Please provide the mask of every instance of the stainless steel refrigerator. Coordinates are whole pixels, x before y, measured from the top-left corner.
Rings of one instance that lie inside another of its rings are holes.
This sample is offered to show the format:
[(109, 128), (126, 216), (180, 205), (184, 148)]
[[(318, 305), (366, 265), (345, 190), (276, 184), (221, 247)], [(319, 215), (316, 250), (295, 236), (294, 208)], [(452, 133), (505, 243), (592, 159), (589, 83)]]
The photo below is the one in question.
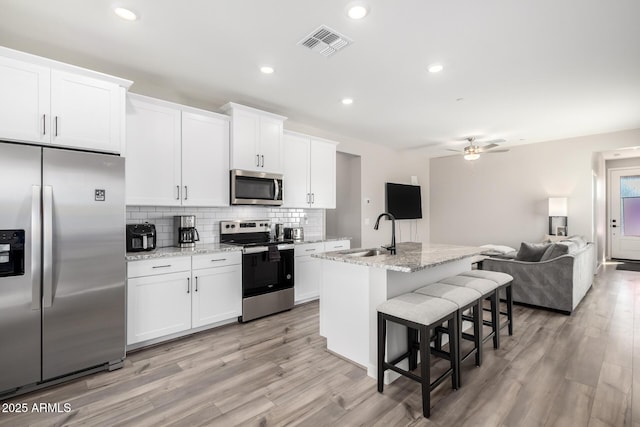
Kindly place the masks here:
[(125, 355), (125, 242), (124, 159), (117, 156), (0, 142), (0, 395), (91, 369), (118, 367)]

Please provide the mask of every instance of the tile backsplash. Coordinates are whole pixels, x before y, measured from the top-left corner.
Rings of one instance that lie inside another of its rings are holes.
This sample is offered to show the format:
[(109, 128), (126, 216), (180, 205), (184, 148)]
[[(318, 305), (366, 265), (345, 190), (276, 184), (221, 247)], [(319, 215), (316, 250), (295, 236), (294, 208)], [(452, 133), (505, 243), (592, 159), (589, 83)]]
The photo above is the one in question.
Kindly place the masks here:
[(223, 207), (217, 208), (193, 207), (132, 206), (126, 206), (126, 224), (148, 222), (156, 225), (157, 239), (157, 247), (173, 246), (173, 217), (177, 215), (196, 215), (196, 227), (199, 233), (201, 244), (219, 243), (219, 224), (221, 220), (240, 219), (269, 219), (274, 223), (284, 223), (285, 228), (303, 226), (305, 238), (325, 238), (325, 209), (304, 209), (240, 206)]

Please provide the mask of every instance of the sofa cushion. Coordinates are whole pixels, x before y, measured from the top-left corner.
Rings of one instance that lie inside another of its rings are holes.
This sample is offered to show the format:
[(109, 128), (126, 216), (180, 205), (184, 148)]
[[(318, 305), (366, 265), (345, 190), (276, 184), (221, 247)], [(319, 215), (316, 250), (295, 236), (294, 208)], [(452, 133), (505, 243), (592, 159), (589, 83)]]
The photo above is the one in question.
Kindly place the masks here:
[(576, 235), (562, 240), (560, 243), (566, 243), (570, 242), (575, 244), (576, 245), (576, 249), (579, 250), (585, 247), (586, 247), (587, 243), (586, 239), (582, 236)]
[(569, 252), (569, 248), (567, 245), (559, 243), (553, 243), (548, 247), (540, 259), (540, 261), (545, 261), (553, 259), (559, 256), (567, 254)]
[(546, 243), (532, 243), (522, 242), (516, 256), (516, 260), (523, 261), (536, 262), (540, 261), (541, 258), (547, 249), (551, 245)]

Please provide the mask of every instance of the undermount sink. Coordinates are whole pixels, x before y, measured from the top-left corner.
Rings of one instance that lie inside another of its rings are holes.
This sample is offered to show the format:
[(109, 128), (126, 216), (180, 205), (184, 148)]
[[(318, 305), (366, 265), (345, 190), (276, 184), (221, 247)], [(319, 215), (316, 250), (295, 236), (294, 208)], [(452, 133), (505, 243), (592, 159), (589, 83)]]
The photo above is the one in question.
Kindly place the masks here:
[(354, 252), (346, 254), (347, 256), (354, 257), (369, 257), (387, 254), (388, 252), (387, 250), (381, 249), (366, 249), (368, 250), (357, 251), (359, 252)]

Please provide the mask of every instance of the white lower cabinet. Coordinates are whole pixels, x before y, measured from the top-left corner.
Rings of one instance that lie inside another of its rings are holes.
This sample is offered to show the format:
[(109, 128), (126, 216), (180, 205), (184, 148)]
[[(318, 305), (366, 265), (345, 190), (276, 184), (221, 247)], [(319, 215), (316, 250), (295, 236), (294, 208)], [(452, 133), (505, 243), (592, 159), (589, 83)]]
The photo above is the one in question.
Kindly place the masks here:
[(172, 338), (195, 329), (234, 319), (241, 315), (242, 305), (242, 256), (240, 251), (197, 255), (190, 257), (173, 257), (148, 260), (132, 261), (128, 262), (127, 345), (153, 340), (158, 343), (164, 337)]
[(350, 249), (350, 240), (335, 241), (303, 244), (296, 245), (294, 250), (295, 258), (295, 275), (294, 298), (295, 303), (298, 304), (319, 298), (322, 273), (321, 268), (321, 260), (311, 256), (312, 254), (345, 249)]
[(143, 272), (150, 275), (128, 278), (127, 289), (128, 298), (127, 305), (127, 341), (128, 345), (161, 337), (190, 329), (191, 325), (191, 295), (190, 284), (191, 278), (190, 257), (179, 257), (180, 258), (143, 261), (135, 261), (133, 267), (128, 269), (129, 276)]
[[(234, 256), (218, 262), (223, 265), (227, 261), (237, 263), (232, 265), (218, 266), (210, 268), (196, 269), (197, 262), (194, 255), (194, 261), (192, 274), (194, 287), (192, 298), (192, 327), (195, 328), (235, 318), (242, 315), (242, 275), (241, 256), (239, 252), (233, 254)], [(212, 257), (205, 255), (205, 260)]]

